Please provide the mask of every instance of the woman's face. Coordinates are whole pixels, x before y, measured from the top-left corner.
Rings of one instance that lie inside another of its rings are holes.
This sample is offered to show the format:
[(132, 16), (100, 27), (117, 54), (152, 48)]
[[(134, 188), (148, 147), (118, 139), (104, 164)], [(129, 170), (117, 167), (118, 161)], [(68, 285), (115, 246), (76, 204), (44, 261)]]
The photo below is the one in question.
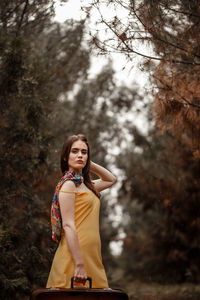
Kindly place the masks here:
[(68, 163), (69, 171), (72, 171), (81, 172), (82, 170), (85, 166), (87, 162), (88, 156), (88, 148), (85, 142), (81, 141), (82, 140), (78, 140), (74, 142), (72, 144), (68, 159)]

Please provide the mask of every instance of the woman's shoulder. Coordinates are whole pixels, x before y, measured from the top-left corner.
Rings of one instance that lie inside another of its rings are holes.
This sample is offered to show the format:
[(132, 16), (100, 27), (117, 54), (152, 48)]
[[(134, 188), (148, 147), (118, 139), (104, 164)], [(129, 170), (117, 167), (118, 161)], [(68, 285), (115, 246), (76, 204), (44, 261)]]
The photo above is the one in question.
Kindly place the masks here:
[(76, 192), (77, 190), (75, 183), (71, 180), (66, 180), (63, 184), (60, 190), (61, 191), (63, 191)]

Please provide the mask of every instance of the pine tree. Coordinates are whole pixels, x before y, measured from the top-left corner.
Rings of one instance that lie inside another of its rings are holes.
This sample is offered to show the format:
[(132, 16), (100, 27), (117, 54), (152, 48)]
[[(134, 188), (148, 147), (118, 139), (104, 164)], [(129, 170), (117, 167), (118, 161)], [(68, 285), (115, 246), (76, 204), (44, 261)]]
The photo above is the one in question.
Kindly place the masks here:
[[(1, 187), (1, 225), (0, 229), (1, 267), (0, 277), (1, 295), (4, 299), (21, 299), (35, 287), (45, 286), (49, 270), (54, 248), (51, 237), (49, 218), (49, 199), (45, 199), (40, 192), (41, 179), (48, 175), (49, 151), (49, 146), (53, 139), (53, 133), (50, 132), (52, 115), (56, 106), (57, 96), (63, 91), (69, 90), (75, 82), (78, 73), (83, 74), (88, 66), (88, 58), (79, 67), (79, 62), (83, 53), (88, 57), (85, 50), (80, 51), (82, 37), (79, 30), (82, 26), (70, 24), (61, 31), (59, 25), (52, 24), (53, 8), (53, 1), (10, 1), (0, 3), (2, 21), (0, 25), (1, 43), (0, 51), (1, 63), (1, 73), (0, 77), (1, 87), (0, 95), (1, 103), (1, 127), (0, 131), (1, 145), (0, 153)], [(52, 43), (57, 31), (60, 32), (58, 44)], [(68, 68), (76, 62), (76, 67), (69, 72)], [(60, 53), (66, 49), (64, 58)], [(76, 60), (72, 52), (76, 54)]]
[[(120, 52), (126, 56), (129, 61), (134, 63), (134, 58), (138, 56), (142, 57), (141, 63), (143, 71), (148, 71), (153, 86), (152, 90), (154, 97), (154, 109), (156, 116), (156, 121), (159, 128), (163, 130), (167, 129), (176, 131), (178, 127), (181, 133), (187, 134), (188, 144), (195, 159), (199, 162), (200, 156), (200, 138), (199, 134), (200, 128), (200, 121), (199, 84), (200, 80), (199, 73), (200, 58), (199, 51), (200, 44), (199, 33), (199, 2), (195, 0), (189, 1), (182, 0), (176, 1), (127, 1), (126, 4), (122, 2), (108, 0), (107, 4), (111, 8), (115, 9), (116, 13), (112, 20), (101, 14), (100, 21), (105, 25), (105, 34), (98, 35), (98, 26), (92, 40), (94, 45), (99, 48), (101, 53), (116, 51)], [(91, 6), (97, 7), (101, 12), (101, 1), (93, 1)], [(120, 10), (127, 14), (126, 22), (120, 15)], [(138, 41), (145, 46), (144, 51), (138, 50), (139, 46)], [(150, 49), (148, 54), (146, 49)], [(106, 34), (109, 30), (109, 35)]]

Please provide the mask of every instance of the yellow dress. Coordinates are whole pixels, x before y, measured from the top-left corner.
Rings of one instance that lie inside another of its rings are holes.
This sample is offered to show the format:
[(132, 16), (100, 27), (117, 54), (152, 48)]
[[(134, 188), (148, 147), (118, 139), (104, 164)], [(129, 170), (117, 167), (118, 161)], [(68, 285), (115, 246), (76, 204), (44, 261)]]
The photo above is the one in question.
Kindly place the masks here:
[[(98, 197), (91, 191), (89, 192), (76, 192), (75, 199), (75, 223), (78, 236), (79, 244), (81, 252), (83, 257), (84, 263), (85, 268), (88, 276), (92, 278), (92, 288), (108, 288), (108, 284), (107, 279), (102, 261), (101, 252), (101, 242), (99, 232), (99, 215), (100, 201)], [(62, 230), (61, 240), (55, 254), (46, 287), (49, 288), (71, 288), (71, 278), (74, 274), (75, 268), (71, 253), (68, 247), (64, 232)]]

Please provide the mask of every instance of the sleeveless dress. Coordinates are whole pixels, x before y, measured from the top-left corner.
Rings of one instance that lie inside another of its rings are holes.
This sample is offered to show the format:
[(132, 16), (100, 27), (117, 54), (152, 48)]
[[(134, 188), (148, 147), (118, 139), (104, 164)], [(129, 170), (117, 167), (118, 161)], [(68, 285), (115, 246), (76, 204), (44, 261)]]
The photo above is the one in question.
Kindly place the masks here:
[[(108, 284), (107, 279), (102, 261), (101, 250), (101, 243), (99, 231), (99, 216), (100, 200), (92, 191), (88, 192), (77, 192), (61, 191), (68, 193), (75, 193), (75, 223), (78, 236), (79, 244), (84, 263), (85, 268), (88, 276), (92, 278), (92, 288), (108, 288)], [(46, 287), (49, 288), (71, 288), (71, 277), (74, 276), (74, 272), (75, 268), (72, 256), (67, 244), (66, 237), (62, 228), (61, 239), (53, 260), (49, 276)]]

